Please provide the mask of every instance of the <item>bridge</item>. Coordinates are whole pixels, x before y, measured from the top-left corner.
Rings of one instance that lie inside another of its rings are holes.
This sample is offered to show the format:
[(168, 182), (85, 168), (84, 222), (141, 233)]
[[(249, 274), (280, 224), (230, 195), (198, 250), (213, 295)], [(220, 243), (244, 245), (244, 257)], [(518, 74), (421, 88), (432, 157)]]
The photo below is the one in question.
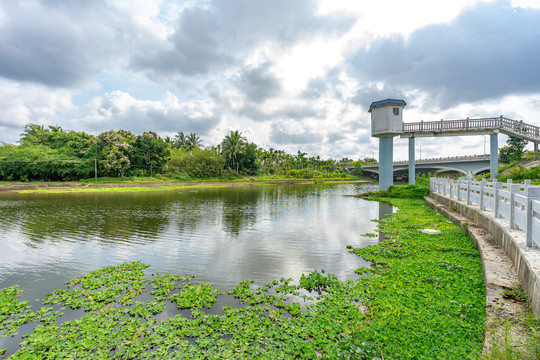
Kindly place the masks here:
[[(470, 177), (479, 173), (490, 170), (490, 155), (471, 155), (469, 156), (463, 156), (435, 158), (416, 160), (415, 163), (415, 175), (421, 173), (437, 173), (441, 171), (450, 170), (456, 171)], [(409, 163), (408, 159), (403, 161), (393, 161), (393, 177), (401, 177), (407, 173), (409, 169)], [(363, 173), (369, 175), (379, 175), (379, 163), (363, 164)], [(345, 169), (348, 170), (352, 170), (352, 166)]]
[[(386, 190), (393, 182), (394, 169), (393, 156), (393, 137), (398, 136), (409, 139), (409, 159), (408, 163), (409, 175), (409, 184), (414, 184), (416, 171), (415, 148), (415, 137), (431, 137), (477, 135), (490, 135), (490, 149), (489, 168), (491, 178), (495, 178), (498, 172), (498, 134), (501, 133), (533, 142), (535, 152), (538, 152), (538, 144), (540, 140), (540, 127), (524, 123), (523, 121), (509, 119), (503, 116), (486, 118), (470, 118), (454, 120), (425, 121), (406, 123), (402, 121), (403, 109), (406, 105), (405, 101), (397, 99), (387, 99), (374, 102), (370, 105), (369, 111), (371, 115), (371, 135), (379, 138), (379, 189)], [(474, 168), (466, 170), (467, 176), (474, 172)]]

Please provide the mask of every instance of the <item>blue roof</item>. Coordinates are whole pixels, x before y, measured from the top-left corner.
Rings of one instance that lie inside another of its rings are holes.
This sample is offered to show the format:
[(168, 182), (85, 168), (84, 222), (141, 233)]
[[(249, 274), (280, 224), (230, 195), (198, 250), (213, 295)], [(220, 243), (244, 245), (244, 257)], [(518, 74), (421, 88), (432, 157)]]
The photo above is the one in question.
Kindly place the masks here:
[(406, 104), (404, 100), (396, 99), (387, 99), (383, 100), (377, 101), (371, 103), (369, 110), (370, 113), (372, 109), (375, 108), (387, 105), (401, 105), (405, 106)]

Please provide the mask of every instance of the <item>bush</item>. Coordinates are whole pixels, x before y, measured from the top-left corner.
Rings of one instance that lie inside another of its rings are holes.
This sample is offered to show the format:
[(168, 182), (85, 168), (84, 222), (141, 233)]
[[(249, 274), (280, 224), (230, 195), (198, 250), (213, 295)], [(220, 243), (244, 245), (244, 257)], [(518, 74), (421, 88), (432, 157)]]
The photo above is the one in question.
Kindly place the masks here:
[(395, 198), (409, 199), (413, 199), (422, 198), (429, 195), (429, 185), (394, 185), (389, 188), (388, 191), (389, 196)]
[(61, 151), (40, 145), (24, 145), (18, 146), (8, 145), (0, 146), (0, 180), (6, 180), (10, 181), (17, 180), (25, 181), (32, 180), (62, 181), (71, 180), (77, 180), (90, 177), (94, 175), (94, 160), (85, 160), (61, 152)]
[(211, 150), (203, 150), (195, 147), (192, 151), (185, 150), (183, 149), (173, 150), (171, 154), (171, 159), (169, 165), (169, 172), (173, 174), (184, 174), (196, 178), (218, 177), (223, 175), (223, 171), (225, 164), (223, 156)]

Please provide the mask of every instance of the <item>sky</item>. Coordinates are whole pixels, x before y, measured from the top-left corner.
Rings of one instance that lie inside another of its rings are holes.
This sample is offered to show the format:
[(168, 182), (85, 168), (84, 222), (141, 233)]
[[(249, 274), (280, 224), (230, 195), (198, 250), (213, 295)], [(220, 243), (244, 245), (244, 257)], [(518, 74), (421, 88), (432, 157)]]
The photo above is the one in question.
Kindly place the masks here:
[[(364, 1), (338, 0), (80, 0), (0, 0), (0, 142), (16, 144), (26, 124), (31, 123), (96, 134), (109, 130), (126, 129), (138, 135), (150, 130), (171, 138), (180, 131), (199, 135), (206, 146), (217, 145), (231, 131), (237, 130), (260, 147), (280, 149), (293, 154), (300, 151), (326, 159), (378, 157), (378, 139), (371, 137), (369, 105), (374, 101), (390, 98), (404, 99), (407, 104), (403, 113), (404, 122), (503, 116), (540, 126), (540, 0)], [(489, 153), (489, 140), (484, 136), (416, 139), (416, 158), (422, 158)], [(408, 141), (397, 137), (394, 141), (394, 160), (405, 160), (408, 156)], [(506, 137), (499, 135), (499, 146), (505, 145)]]

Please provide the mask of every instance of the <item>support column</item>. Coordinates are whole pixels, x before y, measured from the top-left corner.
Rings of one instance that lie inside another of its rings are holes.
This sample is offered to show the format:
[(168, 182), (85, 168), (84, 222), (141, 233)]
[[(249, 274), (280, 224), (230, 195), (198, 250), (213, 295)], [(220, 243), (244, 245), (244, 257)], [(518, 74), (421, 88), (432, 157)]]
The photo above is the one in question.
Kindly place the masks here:
[(393, 185), (393, 137), (389, 136), (390, 137), (380, 137), (379, 140), (379, 190), (388, 190), (389, 187)]
[(495, 179), (498, 174), (498, 133), (495, 133), (490, 135), (490, 178)]
[[(538, 153), (538, 142), (534, 142), (534, 152), (537, 153)], [(537, 160), (538, 160), (538, 156), (535, 155), (534, 159)]]
[(413, 134), (409, 139), (409, 185), (415, 185), (415, 138)]

